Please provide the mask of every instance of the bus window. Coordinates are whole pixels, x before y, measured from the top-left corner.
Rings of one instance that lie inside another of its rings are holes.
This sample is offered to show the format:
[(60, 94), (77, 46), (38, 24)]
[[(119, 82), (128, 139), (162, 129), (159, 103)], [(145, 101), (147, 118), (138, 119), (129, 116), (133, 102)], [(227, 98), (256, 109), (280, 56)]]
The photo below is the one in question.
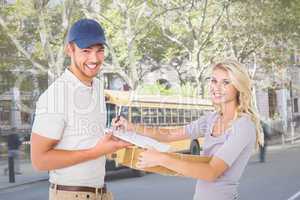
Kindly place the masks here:
[(186, 123), (190, 123), (192, 121), (191, 118), (191, 110), (185, 110), (184, 113), (184, 118), (185, 118), (184, 122)]
[(203, 111), (202, 110), (198, 110), (197, 112), (198, 114), (198, 118), (199, 118), (203, 115)]
[(149, 112), (150, 112), (151, 124), (156, 125), (157, 123), (157, 109), (155, 108), (151, 108)]
[(197, 112), (197, 110), (191, 110), (192, 116), (192, 121), (194, 121), (198, 119)]
[(171, 124), (171, 109), (166, 108), (168, 109), (165, 110), (166, 118), (166, 124), (169, 125)]
[(131, 110), (131, 122), (134, 123), (141, 123), (141, 109), (137, 107), (132, 107)]
[[(121, 113), (120, 113), (124, 118), (128, 119), (129, 115), (129, 110), (128, 106), (122, 106), (121, 109)], [(118, 109), (117, 112), (119, 110), (119, 106), (118, 105)]]
[(172, 123), (177, 124), (178, 122), (178, 110), (176, 109), (172, 109)]
[(179, 122), (180, 124), (184, 124), (184, 110), (183, 109), (179, 109), (178, 112)]
[(113, 104), (108, 103), (106, 104), (107, 114), (107, 127), (110, 127), (112, 119), (115, 117), (116, 117), (116, 106)]
[(150, 123), (149, 108), (142, 108), (142, 122), (145, 124), (150, 124)]
[(164, 118), (165, 114), (164, 109), (163, 108), (159, 108), (158, 111), (158, 123), (161, 125), (165, 124), (165, 116)]

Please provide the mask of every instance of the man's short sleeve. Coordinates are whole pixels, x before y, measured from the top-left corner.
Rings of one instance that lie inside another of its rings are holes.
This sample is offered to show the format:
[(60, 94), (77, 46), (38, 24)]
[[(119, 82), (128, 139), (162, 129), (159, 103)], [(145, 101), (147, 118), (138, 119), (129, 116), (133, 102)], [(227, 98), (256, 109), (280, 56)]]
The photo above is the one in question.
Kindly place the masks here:
[(62, 109), (63, 102), (58, 103), (52, 95), (46, 95), (49, 93), (44, 93), (39, 99), (36, 104), (36, 109), (33, 126), (32, 127), (32, 132), (51, 139), (59, 140), (61, 137), (64, 129), (65, 123), (63, 108)]
[(184, 127), (185, 129), (186, 134), (191, 138), (194, 139), (196, 139), (200, 137), (205, 135), (205, 134), (208, 130), (209, 126), (208, 121), (209, 116), (210, 116), (213, 114), (211, 113), (204, 115), (197, 120), (194, 121)]
[(223, 146), (219, 148), (217, 152), (213, 155), (225, 161), (228, 166), (231, 166), (234, 162), (240, 155), (243, 150), (249, 145), (254, 146), (256, 138), (256, 131), (255, 124), (247, 117), (243, 117), (239, 119), (232, 125), (232, 130), (229, 134), (227, 139), (223, 145)]

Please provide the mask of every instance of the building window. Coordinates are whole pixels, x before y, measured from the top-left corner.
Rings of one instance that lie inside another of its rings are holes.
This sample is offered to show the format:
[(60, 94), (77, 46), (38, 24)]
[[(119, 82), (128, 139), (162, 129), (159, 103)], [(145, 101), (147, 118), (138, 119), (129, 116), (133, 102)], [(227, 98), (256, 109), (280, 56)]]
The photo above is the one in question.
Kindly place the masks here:
[(269, 110), (269, 114), (270, 118), (273, 118), (274, 117), (276, 112), (276, 108), (277, 102), (276, 93), (275, 89), (273, 89), (269, 88), (268, 90)]
[(13, 87), (15, 80), (15, 78), (11, 72), (5, 71), (1, 71), (0, 78), (0, 94), (4, 92), (9, 91), (11, 87)]
[(298, 98), (294, 98), (294, 112), (297, 113), (299, 112), (298, 102)]
[(11, 109), (11, 101), (3, 100), (4, 101), (0, 101), (0, 125), (8, 125), (10, 124), (11, 112), (10, 113)]
[(28, 125), (32, 123), (31, 120), (31, 115), (30, 110), (32, 109), (31, 106), (31, 101), (27, 100), (23, 100), (22, 102), (21, 117), (22, 124), (28, 124)]

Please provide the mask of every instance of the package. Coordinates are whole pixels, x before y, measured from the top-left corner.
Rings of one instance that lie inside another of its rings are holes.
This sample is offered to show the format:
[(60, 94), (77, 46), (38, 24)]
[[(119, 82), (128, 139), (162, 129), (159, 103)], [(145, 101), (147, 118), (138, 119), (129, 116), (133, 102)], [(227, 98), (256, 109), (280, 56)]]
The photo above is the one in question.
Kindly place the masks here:
[[(123, 165), (134, 169), (141, 170), (141, 169), (136, 167), (136, 162), (137, 164), (139, 154), (146, 150), (135, 146), (131, 147), (129, 147), (125, 149), (123, 156), (119, 157), (118, 162)], [(208, 163), (209, 162), (211, 158), (209, 157), (205, 157), (198, 155), (183, 154), (179, 153), (175, 153), (171, 152), (169, 153), (163, 152), (170, 155), (172, 156), (172, 157), (184, 160), (189, 161)], [(154, 167), (146, 168), (142, 169), (143, 171), (157, 173), (162, 175), (177, 176), (182, 176), (176, 172), (164, 167), (160, 166), (156, 166)]]

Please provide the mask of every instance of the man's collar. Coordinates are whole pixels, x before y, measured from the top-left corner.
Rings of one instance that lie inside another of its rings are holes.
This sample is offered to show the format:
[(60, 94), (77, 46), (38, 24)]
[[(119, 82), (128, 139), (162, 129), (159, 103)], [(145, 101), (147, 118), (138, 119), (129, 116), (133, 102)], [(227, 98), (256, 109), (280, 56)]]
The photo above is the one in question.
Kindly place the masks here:
[[(75, 74), (73, 74), (73, 72), (68, 68), (66, 68), (64, 74), (65, 74), (65, 78), (69, 81), (70, 81), (75, 84), (79, 84), (84, 87), (91, 89), (92, 87), (92, 86), (88, 86), (83, 83), (79, 78), (78, 80), (78, 76), (77, 78)], [(93, 85), (93, 81), (92, 84)]]

